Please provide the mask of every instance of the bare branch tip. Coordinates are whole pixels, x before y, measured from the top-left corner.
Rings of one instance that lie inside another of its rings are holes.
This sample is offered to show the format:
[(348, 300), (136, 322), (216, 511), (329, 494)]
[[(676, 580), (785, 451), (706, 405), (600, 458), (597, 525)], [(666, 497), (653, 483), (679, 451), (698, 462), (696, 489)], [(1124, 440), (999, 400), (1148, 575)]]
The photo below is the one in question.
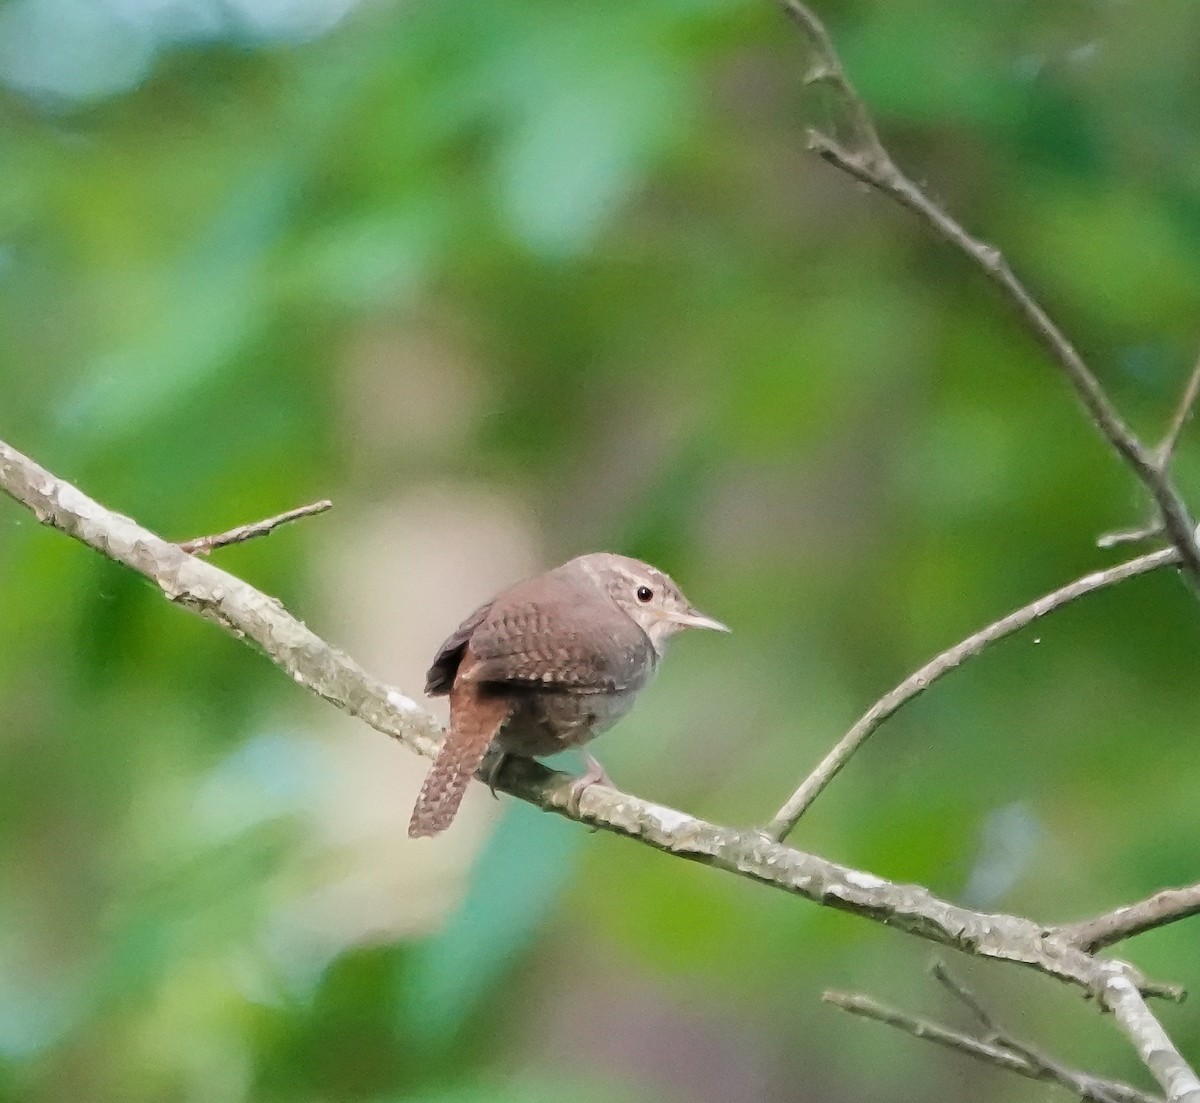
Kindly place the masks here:
[(1160, 472), (1165, 473), (1171, 464), (1183, 430), (1192, 416), (1197, 400), (1200, 396), (1200, 359), (1198, 359), (1186, 384), (1169, 426), (1155, 453), (1155, 460)]
[(805, 131), (805, 147), (807, 151), (820, 154), (822, 150), (830, 145), (833, 141), (826, 134), (814, 127), (808, 127)]
[(184, 552), (197, 556), (206, 556), (217, 549), (267, 535), (286, 524), (333, 509), (333, 502), (329, 499), (322, 499), (256, 522), (239, 526), (222, 533), (193, 539), (177, 544)]
[(1097, 538), (1096, 544), (1098, 548), (1106, 550), (1115, 547), (1143, 542), (1164, 536), (1165, 532), (1165, 527), (1161, 519), (1155, 519), (1137, 527), (1106, 533)]
[(1153, 982), (1147, 981), (1142, 988), (1143, 993), (1147, 996), (1160, 998), (1176, 1004), (1182, 1004), (1187, 1000), (1188, 990), (1182, 985)]
[(837, 742), (802, 782), (769, 822), (766, 829), (781, 842), (859, 748), (890, 716), (922, 693), (936, 680), (948, 674), (995, 642), (1028, 625), (1038, 618), (1085, 595), (1178, 561), (1180, 555), (1175, 548), (1165, 548), (1083, 576), (993, 622), (935, 657), (877, 700)]

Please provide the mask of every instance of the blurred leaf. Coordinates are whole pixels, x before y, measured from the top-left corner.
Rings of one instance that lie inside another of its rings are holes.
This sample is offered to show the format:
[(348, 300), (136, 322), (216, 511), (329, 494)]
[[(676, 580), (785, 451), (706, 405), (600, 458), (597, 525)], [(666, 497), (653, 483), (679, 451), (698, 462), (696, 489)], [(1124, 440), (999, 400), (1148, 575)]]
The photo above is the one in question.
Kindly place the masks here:
[(111, 436), (134, 432), (193, 398), (249, 339), (265, 309), (262, 278), (267, 252), (284, 225), (293, 186), (285, 165), (266, 168), (233, 199), (190, 254), (168, 268), (156, 289), (157, 305), (142, 304), (138, 314), (150, 314), (156, 319), (124, 349), (103, 356), (91, 366), (81, 385), (63, 401), (59, 411), (67, 426), (81, 436), (86, 430)]
[(578, 253), (590, 245), (666, 144), (678, 140), (685, 121), (686, 90), (677, 71), (663, 70), (659, 56), (632, 57), (626, 51), (607, 57), (587, 57), (590, 66), (599, 61), (604, 67), (593, 71), (572, 67), (551, 79), (540, 90), (535, 78), (527, 90), (536, 93), (523, 108), (523, 117), (503, 149), (497, 169), (501, 203), (514, 232), (529, 248), (552, 257)]
[(432, 1046), (445, 1044), (505, 977), (509, 975), (543, 923), (554, 910), (571, 876), (575, 855), (584, 837), (574, 826), (514, 802), (476, 861), (476, 871), (464, 900), (437, 935), (415, 947), (406, 975), (406, 1029)]
[[(736, 635), (679, 647), (611, 745), (626, 784), (724, 822), (761, 823), (857, 714), (936, 651), (1103, 561), (1093, 537), (1144, 517), (1144, 495), (1080, 413), (1070, 388), (988, 283), (904, 212), (804, 155), (804, 127), (831, 123), (827, 104), (801, 87), (807, 46), (775, 6), (745, 0), (416, 2), (140, 0), (8, 0), (0, 21), (0, 434), (103, 501), (176, 538), (214, 531), (329, 494), (333, 515), (219, 556), (380, 672), (410, 686), (481, 566), (609, 547), (655, 559)], [(816, 998), (830, 982), (910, 999), (926, 948), (866, 923), (517, 808), (467, 874), (404, 839), (398, 780), (346, 791), (295, 729), (331, 716), (225, 633), (164, 603), (155, 587), (0, 505), (0, 1096), (25, 1103), (453, 1099), (792, 1099), (800, 1082), (817, 1098), (1022, 1100), (1025, 1086), (827, 1015)], [(1195, 355), (1200, 221), (1195, 5), (866, 1), (820, 7), (898, 162), (1024, 274), (1148, 441), (1158, 438)], [(950, 894), (982, 891), (1044, 923), (1070, 919), (1194, 878), (1198, 618), (1180, 581), (1167, 572), (1086, 599), (964, 665), (876, 734), (798, 829), (797, 845)], [(995, 1008), (1021, 1007), (1022, 1032), (1098, 1073), (1138, 1073), (1108, 1032), (1001, 969), (980, 980)], [(353, 938), (286, 937), (288, 892), (342, 883), (350, 867), (372, 891), (332, 924)], [(1140, 967), (1188, 982), (1187, 924), (1130, 945)], [(1200, 487), (1194, 424), (1175, 468), (1185, 496)], [(1171, 1023), (1184, 1052), (1197, 1048), (1200, 1010)], [(750, 1057), (745, 1068), (713, 1050), (712, 1023)], [(327, 753), (356, 755), (355, 728)]]

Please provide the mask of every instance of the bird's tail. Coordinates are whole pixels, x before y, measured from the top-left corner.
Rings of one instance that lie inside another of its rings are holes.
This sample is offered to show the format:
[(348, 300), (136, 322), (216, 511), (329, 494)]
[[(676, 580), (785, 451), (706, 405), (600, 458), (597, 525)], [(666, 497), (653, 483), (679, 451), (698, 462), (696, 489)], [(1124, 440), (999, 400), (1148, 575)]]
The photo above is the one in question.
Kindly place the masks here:
[(485, 697), (473, 686), (466, 686), (451, 693), (451, 721), (447, 736), (424, 782), (413, 811), (408, 830), (409, 837), (428, 837), (439, 833), (449, 826), (460, 805), (469, 782), (482, 761), (489, 746), (509, 714), (510, 704), (501, 697)]

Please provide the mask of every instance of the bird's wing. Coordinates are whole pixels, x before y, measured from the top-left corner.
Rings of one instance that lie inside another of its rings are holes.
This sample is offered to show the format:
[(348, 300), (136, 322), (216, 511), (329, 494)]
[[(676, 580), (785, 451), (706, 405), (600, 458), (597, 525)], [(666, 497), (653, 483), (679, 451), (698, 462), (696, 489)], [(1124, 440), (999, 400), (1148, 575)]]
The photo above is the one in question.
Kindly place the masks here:
[(544, 688), (564, 692), (589, 693), (620, 692), (641, 687), (653, 669), (657, 656), (647, 635), (629, 616), (608, 601), (582, 598), (570, 587), (553, 588), (549, 594), (544, 578), (535, 600), (518, 589), (496, 599), (470, 635), (471, 667), (461, 674), (472, 681)]
[(441, 645), (428, 672), (425, 693), (430, 696), (439, 696), (449, 694), (464, 654), (468, 642), (491, 608), (493, 603), (489, 601), (472, 612)]

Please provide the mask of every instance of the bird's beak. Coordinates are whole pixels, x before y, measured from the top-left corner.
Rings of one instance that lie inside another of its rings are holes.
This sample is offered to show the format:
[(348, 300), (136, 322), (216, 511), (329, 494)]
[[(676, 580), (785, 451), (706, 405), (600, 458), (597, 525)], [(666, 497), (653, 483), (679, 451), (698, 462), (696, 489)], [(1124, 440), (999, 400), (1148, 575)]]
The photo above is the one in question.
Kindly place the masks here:
[(729, 627), (713, 618), (708, 616), (693, 608), (691, 608), (684, 612), (672, 612), (668, 614), (668, 619), (681, 627), (707, 629), (728, 633), (732, 630)]

